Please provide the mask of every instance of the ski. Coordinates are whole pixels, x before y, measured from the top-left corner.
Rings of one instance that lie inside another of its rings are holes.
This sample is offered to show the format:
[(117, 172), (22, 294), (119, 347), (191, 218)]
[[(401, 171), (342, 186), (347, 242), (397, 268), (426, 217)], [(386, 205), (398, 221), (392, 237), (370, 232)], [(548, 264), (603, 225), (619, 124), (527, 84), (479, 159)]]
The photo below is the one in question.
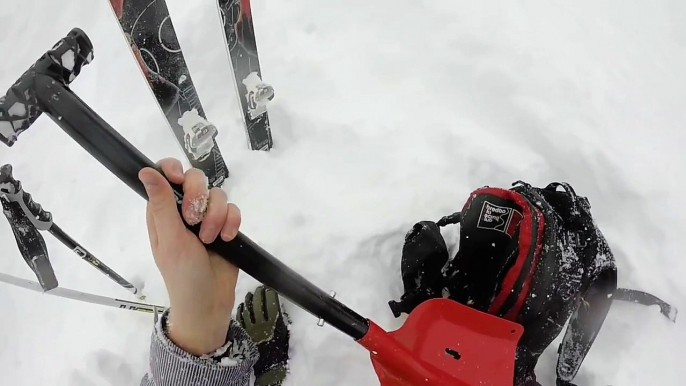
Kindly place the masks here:
[(220, 186), (229, 174), (228, 170), (215, 139), (218, 133), (217, 128), (207, 120), (182, 52), (165, 0), (109, 0), (121, 29), (125, 36), (137, 63), (169, 124), (178, 142), (192, 166), (203, 171), (208, 178), (211, 186)]
[(270, 123), (267, 111), (266, 105), (274, 96), (274, 89), (269, 85), (263, 82), (258, 56), (252, 16), (250, 4), (250, 0), (217, 0), (218, 7), (223, 29), (225, 43), (230, 60), (235, 82), (234, 82), (241, 109), (249, 144), (252, 150), (270, 150), (273, 145)]
[(19, 278), (8, 274), (0, 273), (0, 282), (30, 290), (55, 296), (79, 301), (94, 304), (134, 311), (150, 313), (160, 313), (164, 311), (166, 307), (154, 305), (147, 303), (136, 302), (103, 296), (85, 292), (78, 291), (66, 288), (56, 287), (50, 290), (44, 291), (41, 284), (31, 280)]

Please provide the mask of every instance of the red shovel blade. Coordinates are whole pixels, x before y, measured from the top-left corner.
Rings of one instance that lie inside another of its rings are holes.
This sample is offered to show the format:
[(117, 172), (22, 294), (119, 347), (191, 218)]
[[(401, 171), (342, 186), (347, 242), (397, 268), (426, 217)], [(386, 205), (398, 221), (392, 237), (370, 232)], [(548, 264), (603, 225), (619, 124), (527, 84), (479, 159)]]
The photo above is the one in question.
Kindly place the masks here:
[(517, 343), (523, 332), (521, 325), (475, 310), (448, 299), (432, 299), (421, 304), (411, 313), (404, 324), (399, 330), (387, 333), (371, 322), (369, 333), (358, 342), (370, 351), (373, 364), (382, 386), (435, 386), (439, 385), (464, 386), (512, 386), (514, 375), (514, 360)]

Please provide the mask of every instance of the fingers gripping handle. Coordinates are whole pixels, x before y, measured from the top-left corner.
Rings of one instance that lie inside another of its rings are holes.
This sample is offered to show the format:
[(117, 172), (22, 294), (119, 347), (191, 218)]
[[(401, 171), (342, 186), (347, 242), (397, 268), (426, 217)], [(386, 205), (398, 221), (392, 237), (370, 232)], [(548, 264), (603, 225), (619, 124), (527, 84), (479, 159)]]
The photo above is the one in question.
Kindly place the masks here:
[(43, 111), (36, 98), (35, 78), (37, 74), (47, 75), (66, 86), (70, 84), (80, 72), (83, 66), (90, 63), (93, 58), (93, 48), (88, 36), (81, 30), (76, 28), (71, 30), (67, 36), (56, 43), (54, 47), (38, 59), (10, 88), (4, 96), (0, 97), (0, 141), (9, 146), (13, 145), (19, 134), (28, 129)]
[(24, 213), (34, 226), (40, 230), (48, 230), (53, 224), (51, 213), (43, 209), (41, 205), (32, 200), (32, 196), (23, 190), (21, 182), (13, 178), (12, 171), (12, 166), (9, 164), (0, 167), (0, 194), (4, 196), (10, 201), (18, 203)]

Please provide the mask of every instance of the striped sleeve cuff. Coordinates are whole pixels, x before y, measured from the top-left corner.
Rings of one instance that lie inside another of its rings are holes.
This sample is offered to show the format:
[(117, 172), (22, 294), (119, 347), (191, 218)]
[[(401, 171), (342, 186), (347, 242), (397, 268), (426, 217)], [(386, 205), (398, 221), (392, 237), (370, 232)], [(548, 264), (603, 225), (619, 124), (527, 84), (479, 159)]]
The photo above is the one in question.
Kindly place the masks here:
[(252, 372), (252, 368), (258, 358), (258, 352), (256, 346), (246, 333), (235, 321), (231, 320), (229, 340), (226, 344), (210, 355), (196, 356), (185, 351), (172, 342), (165, 333), (168, 310), (159, 318), (152, 335), (150, 353), (150, 368), (140, 385), (148, 386), (247, 386)]

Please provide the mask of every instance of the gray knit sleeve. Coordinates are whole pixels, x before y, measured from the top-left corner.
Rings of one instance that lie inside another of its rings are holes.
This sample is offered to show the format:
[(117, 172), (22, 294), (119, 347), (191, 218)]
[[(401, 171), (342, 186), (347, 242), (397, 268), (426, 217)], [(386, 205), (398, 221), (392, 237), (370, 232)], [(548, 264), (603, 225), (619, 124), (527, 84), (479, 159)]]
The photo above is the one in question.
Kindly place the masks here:
[(141, 381), (141, 386), (247, 386), (252, 372), (252, 368), (258, 358), (257, 348), (247, 334), (233, 319), (230, 326), (230, 339), (227, 343), (212, 354), (200, 356), (196, 356), (185, 351), (173, 343), (166, 334), (167, 309), (155, 324), (151, 340), (149, 369)]

